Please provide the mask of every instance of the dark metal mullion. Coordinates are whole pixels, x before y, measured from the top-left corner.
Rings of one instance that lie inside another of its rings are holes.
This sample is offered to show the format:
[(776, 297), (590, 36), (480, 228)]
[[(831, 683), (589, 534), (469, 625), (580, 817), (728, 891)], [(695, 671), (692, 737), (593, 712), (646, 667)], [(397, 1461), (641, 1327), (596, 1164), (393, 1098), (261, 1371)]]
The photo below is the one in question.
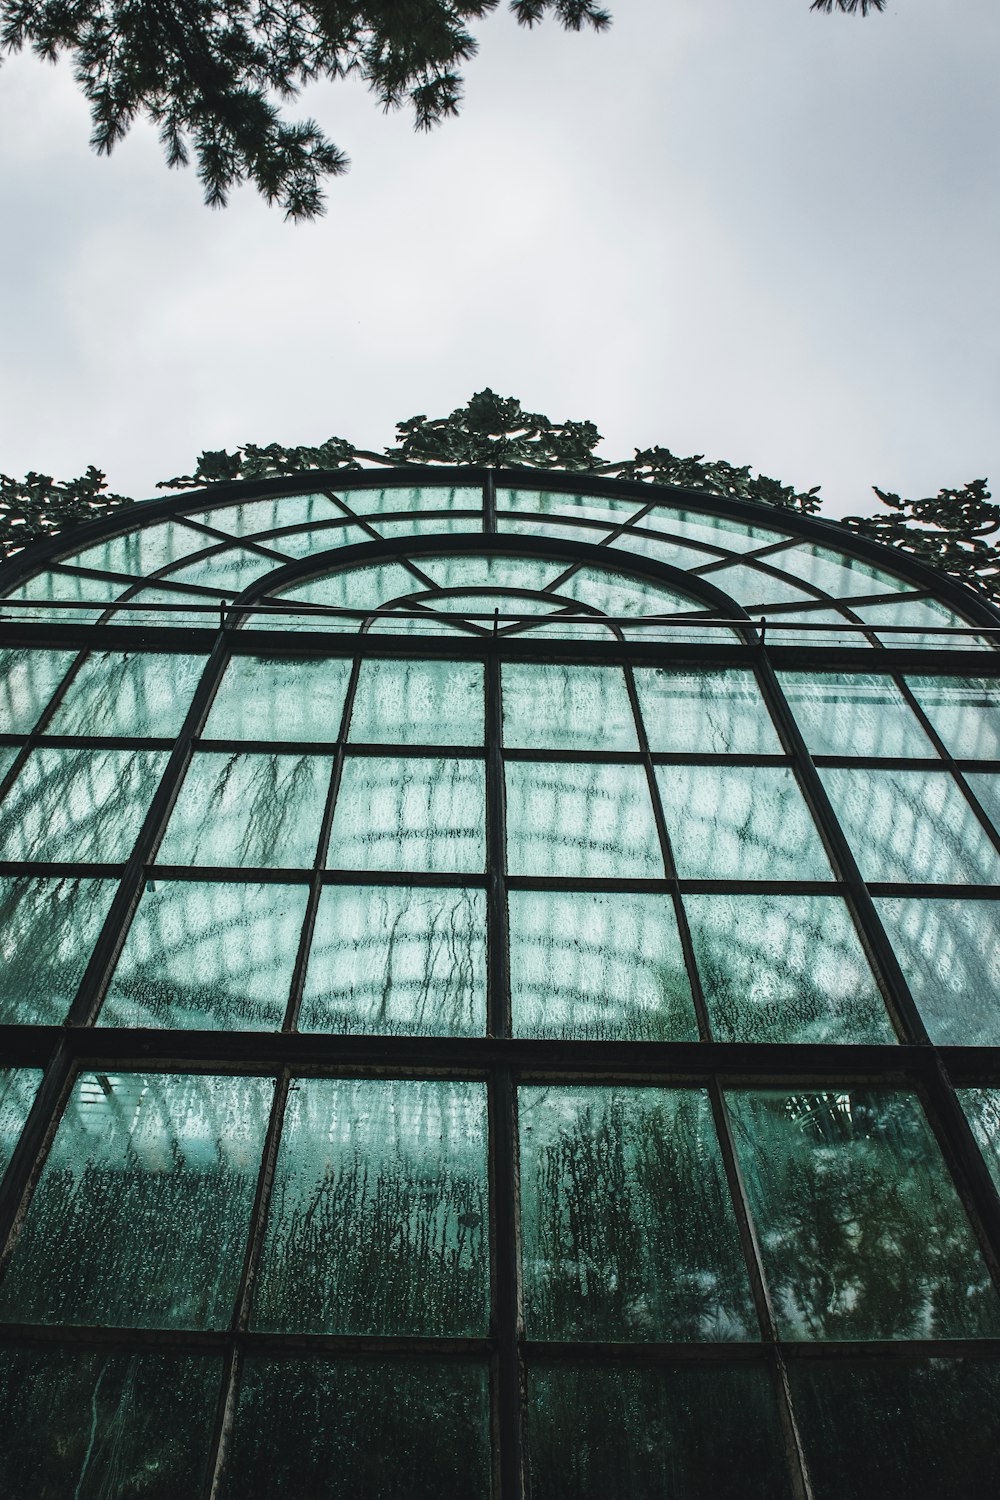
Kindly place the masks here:
[(932, 1069), (922, 1075), (917, 1089), (926, 1097), (926, 1112), (974, 1231), (995, 1288), (1000, 1292), (1000, 1196), (950, 1078), (943, 1057), (935, 1050)]
[[(358, 515), (337, 495), (330, 491), (322, 492), (337, 505), (353, 523), (369, 534), (372, 539), (381, 542), (387, 540), (366, 517)], [(413, 563), (408, 557), (403, 556), (397, 559), (425, 588), (433, 589), (437, 587), (433, 580)]]
[(802, 537), (787, 537), (744, 551), (727, 550), (726, 556), (690, 570), (699, 576), (731, 566), (742, 561), (754, 561), (760, 558), (765, 558), (772, 554), (781, 552), (801, 543)]
[(291, 1076), (286, 1066), (278, 1075), (268, 1123), (254, 1200), (249, 1220), (247, 1241), (230, 1329), (231, 1338), (225, 1364), (213, 1429), (204, 1500), (214, 1500), (220, 1493), (227, 1452), (235, 1420), (237, 1391), (242, 1366), (241, 1336), (248, 1327), (256, 1274), (267, 1218), (276, 1160), (280, 1142)]
[(0, 778), (0, 801), (4, 797), (20, 774), (32, 750), (39, 747), (43, 742), (42, 738), (46, 726), (50, 723), (73, 681), (79, 673), (84, 663), (92, 653), (87, 646), (82, 646), (77, 652), (75, 659), (71, 662), (29, 731), (17, 754), (5, 773)]
[[(597, 545), (604, 547), (629, 530), (652, 509), (655, 502), (649, 502), (620, 523), (607, 523), (607, 533)], [(589, 560), (574, 562), (563, 570), (549, 586), (550, 590), (559, 587), (581, 568), (589, 564)]]
[(493, 535), (497, 533), (496, 470), (491, 468), (486, 472), (482, 492), (483, 514), (483, 529), (484, 535)]
[(99, 937), (88, 963), (67, 1019), (70, 1025), (92, 1025), (114, 966), (142, 893), (146, 868), (155, 856), (192, 757), (194, 740), (204, 723), (228, 661), (229, 651), (225, 633), (220, 631), (207, 661), (184, 722), (145, 817)]
[(847, 904), (864, 948), (875, 967), (892, 1023), (903, 1041), (925, 1045), (929, 1041), (924, 1023), (913, 1000), (894, 949), (888, 939), (870, 893), (803, 738), (765, 648), (761, 647), (755, 669), (763, 696), (784, 747), (793, 757), (797, 781), (823, 842), (836, 878), (845, 882)]
[(995, 849), (1000, 853), (1000, 832), (993, 824), (967, 779), (967, 774), (959, 764), (910, 689), (901, 673), (893, 672), (891, 676), (923, 729), (937, 750), (942, 762), (958, 785)]
[(359, 655), (354, 659), (345, 696), (338, 736), (334, 746), (333, 762), (319, 832), (306, 910), (290, 986), (289, 998), (282, 1030), (289, 1033), (296, 1030), (304, 990), (305, 978), (318, 908), (324, 886), (322, 878), (326, 864), (336, 802), (341, 784), (346, 742), (362, 662)]
[(765, 1274), (763, 1259), (742, 1175), (725, 1098), (717, 1077), (712, 1077), (708, 1089), (714, 1122), (720, 1145), (724, 1167), (750, 1281), (751, 1291), (763, 1338), (772, 1355), (779, 1414), (794, 1500), (812, 1500), (812, 1488), (802, 1442), (795, 1414), (787, 1369), (779, 1341), (779, 1333)]
[(684, 905), (679, 892), (675, 860), (638, 696), (632, 666), (628, 663), (623, 670), (644, 766), (666, 875), (683, 954), (700, 1040), (709, 1042), (713, 1040), (712, 1028), (695, 956), (693, 943)]

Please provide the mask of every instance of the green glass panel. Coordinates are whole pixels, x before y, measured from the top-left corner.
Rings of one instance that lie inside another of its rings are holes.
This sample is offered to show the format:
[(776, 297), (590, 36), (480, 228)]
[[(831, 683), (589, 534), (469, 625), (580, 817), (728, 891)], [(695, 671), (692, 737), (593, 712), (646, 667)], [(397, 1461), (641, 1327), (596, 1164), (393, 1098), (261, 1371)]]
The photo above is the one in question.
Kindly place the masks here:
[[(288, 604), (299, 602), (355, 610), (374, 609), (422, 590), (424, 586), (417, 577), (399, 563), (392, 562), (379, 565), (348, 568), (291, 588), (275, 598), (277, 602)], [(334, 619), (304, 615), (297, 617), (298, 628), (330, 630)], [(341, 629), (358, 630), (360, 621), (344, 617), (340, 622)], [(276, 616), (272, 623), (286, 629), (294, 616)]]
[(129, 625), (176, 626), (187, 628), (201, 627), (218, 628), (221, 605), (232, 603), (232, 594), (224, 600), (222, 594), (205, 590), (189, 591), (151, 584), (137, 586), (112, 609), (112, 623)]
[[(853, 649), (872, 650), (872, 643), (861, 628), (841, 610), (804, 607), (800, 610), (786, 610), (767, 614), (766, 628), (768, 643), (786, 645), (795, 644), (818, 648), (827, 648), (835, 646), (847, 646)], [(816, 625), (835, 628), (812, 629)]]
[(1000, 858), (956, 782), (947, 773), (822, 768), (821, 777), (866, 881), (993, 884), (1000, 883)]
[(74, 653), (17, 648), (0, 649), (0, 734), (29, 734), (74, 659)]
[[(872, 625), (915, 626), (913, 631), (882, 631), (879, 638), (885, 647), (898, 648), (923, 646), (932, 649), (992, 649), (992, 643), (973, 633), (968, 621), (935, 600), (902, 598), (891, 603), (851, 606), (862, 620)], [(961, 634), (952, 635), (928, 633), (926, 626), (936, 630), (942, 627), (952, 629), (963, 628)]]
[(672, 507), (654, 499), (650, 513), (644, 517), (641, 524), (646, 527), (707, 544), (725, 551), (744, 553), (788, 538), (781, 530), (758, 526), (751, 526), (720, 516), (713, 516), (701, 511), (692, 512)]
[(870, 674), (849, 674), (790, 672), (780, 674), (780, 682), (810, 752), (818, 755), (938, 758), (935, 750), (899, 689), (889, 678)]
[(232, 1314), (273, 1089), (272, 1079), (152, 1074), (85, 1073), (78, 1078), (45, 1164), (0, 1288), (0, 1317), (13, 1322), (202, 1329), (227, 1328)]
[(915, 1097), (900, 1091), (854, 1088), (828, 1092), (732, 1092), (729, 1096), (736, 1143), (780, 1333), (791, 1339), (885, 1339), (996, 1336), (1000, 1329), (1000, 1304), (934, 1136)]
[(1000, 684), (996, 679), (981, 677), (931, 677), (913, 676), (907, 678), (907, 684), (952, 755), (959, 759), (1000, 759)]
[(352, 667), (350, 658), (268, 658), (237, 656), (230, 661), (215, 698), (203, 732), (205, 738), (319, 742), (333, 742), (339, 737), (345, 697)]
[(520, 1140), (523, 1274), (526, 1328), (528, 1338), (630, 1341), (750, 1339), (757, 1336), (749, 1285), (706, 1090), (577, 1087), (526, 1087), (520, 1090)]
[(282, 1497), (286, 1500), (456, 1500), (487, 1500), (490, 1495), (489, 1394), (486, 1370), (476, 1366), (420, 1362), (391, 1365), (315, 1359), (270, 1360), (251, 1356), (243, 1363), (232, 1450), (222, 1492), (224, 1500), (244, 1500), (251, 1495)]
[(1000, 775), (975, 773), (967, 776), (968, 783), (974, 795), (980, 803), (993, 825), (994, 829), (1000, 832)]
[(690, 570), (701, 567), (718, 560), (719, 554), (677, 539), (662, 536), (630, 527), (617, 534), (609, 544), (609, 552), (623, 552), (638, 555), (684, 570)]
[(422, 570), (439, 589), (467, 589), (479, 591), (493, 589), (520, 589), (545, 592), (550, 589), (554, 581), (565, 569), (565, 564), (557, 559), (463, 553), (454, 555), (421, 557), (417, 560)]
[(75, 750), (52, 748), (33, 751), (0, 806), (0, 857), (9, 860), (88, 861), (119, 862), (128, 858), (168, 757), (165, 751)]
[(129, 931), (99, 1018), (102, 1025), (196, 1029), (269, 1030), (282, 1028), (308, 896), (306, 885), (254, 884), (149, 881)]
[(74, 678), (46, 731), (58, 735), (86, 735), (175, 736), (180, 730), (205, 665), (205, 657), (139, 652), (126, 654), (99, 652), (89, 655)]
[(281, 561), (257, 552), (232, 546), (181, 566), (167, 575), (169, 582), (210, 586), (231, 594), (238, 594), (256, 580), (282, 566)]
[(730, 895), (688, 895), (685, 905), (704, 993), (716, 1040), (758, 1043), (893, 1043), (896, 1039), (846, 905), (837, 897), (796, 895), (754, 896)]
[(342, 488), (337, 491), (353, 514), (367, 516), (392, 512), (419, 512), (431, 510), (469, 510), (482, 508), (482, 490), (480, 486), (456, 487), (428, 485), (419, 488), (400, 486), (380, 488)]
[(4, 1411), (5, 1433), (0, 1448), (0, 1490), (7, 1500), (177, 1500), (177, 1496), (199, 1494), (206, 1481), (212, 1428), (222, 1372), (222, 1359), (177, 1356), (150, 1351), (140, 1354), (103, 1350), (0, 1348), (0, 1409)]
[(820, 839), (791, 770), (784, 767), (751, 767), (731, 765), (687, 766), (657, 766), (656, 775), (678, 871), (682, 878), (828, 880), (832, 875)]
[(884, 898), (876, 901), (878, 912), (932, 1041), (939, 1045), (1000, 1045), (1000, 901)]
[(981, 1087), (957, 1090), (958, 1095), (994, 1182), (1000, 1192), (1000, 1089)]
[(529, 1378), (528, 1425), (532, 1498), (536, 1500), (675, 1500), (784, 1500), (791, 1495), (774, 1393), (766, 1373), (755, 1367), (675, 1365), (656, 1369), (598, 1368), (534, 1369)]
[[(482, 510), (466, 514), (461, 513), (420, 516), (413, 515), (400, 517), (376, 518), (373, 528), (382, 536), (388, 539), (410, 536), (432, 536), (474, 532), (482, 533), (483, 527)], [(419, 567), (420, 558), (415, 560)]]
[(768, 560), (775, 566), (837, 598), (845, 598), (911, 590), (912, 584), (843, 553), (806, 543), (801, 543), (773, 554)]
[(25, 1069), (1, 1068), (0, 1073), (0, 1178), (6, 1171), (42, 1078), (41, 1069)]
[(5, 776), (20, 752), (20, 747), (15, 745), (0, 746), (0, 781)]
[(158, 855), (159, 864), (292, 868), (313, 865), (331, 771), (331, 761), (326, 756), (204, 753), (193, 756)]
[(0, 1023), (61, 1024), (75, 995), (117, 887), (115, 881), (0, 877), (0, 952), (3, 962), (0, 972)]
[(555, 876), (605, 876), (663, 878), (664, 869), (646, 774), (641, 765), (510, 762), (506, 763), (508, 868), (512, 874)]
[(169, 520), (151, 525), (136, 522), (137, 529), (91, 547), (67, 560), (79, 566), (139, 576), (145, 576), (213, 544), (211, 539), (180, 522)]
[(307, 494), (291, 496), (276, 496), (212, 508), (191, 513), (189, 519), (240, 537), (245, 537), (287, 526), (304, 525), (329, 519), (334, 520), (341, 514), (327, 496), (320, 494)]
[(808, 1360), (789, 1363), (792, 1396), (816, 1500), (913, 1500), (972, 1500), (995, 1493), (1000, 1442), (1000, 1364), (973, 1358), (908, 1361), (870, 1360)]
[(280, 533), (272, 536), (264, 536), (257, 539), (260, 543), (290, 559), (294, 559), (370, 542), (372, 538), (368, 531), (353, 523), (342, 521), (308, 528), (300, 531)]
[(607, 1040), (697, 1040), (698, 1033), (679, 935), (669, 897), (633, 893), (541, 892), (512, 890), (509, 894), (510, 971), (515, 1035)]
[(621, 616), (670, 614), (702, 607), (696, 601), (668, 586), (614, 571), (589, 566), (578, 569), (555, 589), (561, 599), (572, 599), (610, 616)]
[(753, 672), (739, 669), (695, 671), (661, 668), (638, 668), (635, 672), (636, 687), (649, 745), (652, 752), (697, 753), (782, 754), (782, 749)]
[[(779, 577), (764, 568), (742, 562), (712, 572), (709, 576), (711, 583), (746, 608), (762, 607), (774, 604), (806, 602), (816, 596), (806, 589), (800, 588), (790, 579)], [(771, 558), (762, 560), (770, 564)]]
[(485, 774), (482, 760), (420, 757), (348, 757), (345, 761), (335, 812), (328, 863), (330, 867), (365, 870), (397, 870), (476, 873), (485, 869)]
[(390, 660), (370, 659), (361, 663), (350, 727), (350, 739), (356, 743), (401, 744), (483, 745), (484, 736), (484, 685), (482, 664), (441, 661)]
[(509, 511), (561, 515), (569, 517), (603, 521), (615, 526), (621, 525), (639, 513), (642, 508), (641, 502), (629, 499), (577, 495), (567, 492), (498, 488), (496, 492), (497, 511)]
[(300, 1079), (289, 1094), (255, 1296), (253, 1326), (260, 1329), (368, 1335), (471, 1336), (485, 1334), (489, 1316), (486, 1089), (482, 1084), (398, 1080)]
[(500, 534), (550, 537), (596, 545), (604, 545), (604, 539), (611, 533), (608, 519), (592, 521), (583, 516), (578, 519), (553, 520), (542, 514), (527, 516), (497, 512), (497, 530)]
[(635, 750), (639, 748), (634, 717), (622, 668), (555, 664), (504, 664), (502, 668), (504, 744), (509, 748)]
[(318, 908), (299, 1023), (299, 1031), (415, 1035), (484, 1035), (485, 1029), (486, 949), (486, 899), (484, 890), (392, 886), (350, 887), (337, 886), (324, 889)]
[[(5, 601), (33, 601), (14, 609), (10, 618), (25, 621), (47, 620), (62, 623), (89, 623), (98, 620), (109, 602), (117, 598), (127, 586), (120, 580), (88, 577), (79, 573), (47, 571), (36, 575), (24, 584), (5, 595)], [(63, 607), (67, 601), (79, 601), (94, 607), (78, 609)], [(52, 609), (40, 604), (36, 601), (53, 601)]]

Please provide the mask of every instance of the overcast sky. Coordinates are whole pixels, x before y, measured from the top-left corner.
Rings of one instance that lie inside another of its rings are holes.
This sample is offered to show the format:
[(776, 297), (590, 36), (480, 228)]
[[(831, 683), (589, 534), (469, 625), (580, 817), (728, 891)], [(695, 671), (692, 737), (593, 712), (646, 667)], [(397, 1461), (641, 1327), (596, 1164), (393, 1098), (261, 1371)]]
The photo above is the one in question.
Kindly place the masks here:
[(803, 488), (821, 482), (831, 515), (869, 507), (871, 483), (913, 495), (987, 474), (1000, 491), (1000, 9), (993, 0), (888, 0), (888, 13), (868, 18), (811, 16), (806, 0), (606, 0), (615, 15), (610, 33), (569, 35), (550, 22), (530, 33), (500, 13), (480, 26), (481, 54), (467, 69), (464, 112), (429, 135), (415, 135), (406, 113), (385, 117), (358, 85), (317, 85), (293, 110), (314, 115), (353, 162), (350, 176), (330, 182), (326, 218), (294, 226), (244, 188), (223, 212), (205, 209), (193, 171), (167, 171), (151, 129), (140, 125), (108, 160), (89, 152), (87, 111), (65, 63), (55, 67), (17, 56), (0, 69), (1, 298), (0, 471), (75, 475), (92, 462), (107, 470), (112, 488), (145, 497), (158, 479), (189, 470), (199, 451), (248, 441), (315, 442), (335, 434), (369, 447), (391, 441), (396, 420), (421, 412), (442, 416), (487, 384), (556, 419), (594, 419), (613, 458), (654, 443), (745, 464)]

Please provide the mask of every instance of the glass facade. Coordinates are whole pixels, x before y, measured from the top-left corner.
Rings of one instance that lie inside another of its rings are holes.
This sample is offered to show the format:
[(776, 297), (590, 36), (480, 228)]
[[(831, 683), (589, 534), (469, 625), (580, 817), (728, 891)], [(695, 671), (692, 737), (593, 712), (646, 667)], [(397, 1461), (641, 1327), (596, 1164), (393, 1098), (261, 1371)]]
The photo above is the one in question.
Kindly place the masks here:
[(83, 1497), (388, 1497), (857, 1500), (990, 1494), (1000, 1440), (1000, 617), (964, 588), (824, 523), (776, 509), (570, 476), (407, 470), (219, 487), (137, 507), (26, 552), (0, 570), (0, 1487), (13, 1500)]

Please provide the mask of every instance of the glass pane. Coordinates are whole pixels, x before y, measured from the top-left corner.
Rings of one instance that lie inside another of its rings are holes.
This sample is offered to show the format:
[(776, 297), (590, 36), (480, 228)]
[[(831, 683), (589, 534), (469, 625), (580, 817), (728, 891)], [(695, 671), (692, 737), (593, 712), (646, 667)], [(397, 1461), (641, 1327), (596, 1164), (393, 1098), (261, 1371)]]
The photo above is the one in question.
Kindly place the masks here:
[(883, 898), (876, 901), (877, 909), (932, 1041), (939, 1045), (1000, 1045), (1000, 901)]
[(656, 775), (679, 876), (690, 878), (824, 880), (832, 874), (817, 832), (791, 769), (782, 767), (706, 766), (657, 766)]
[(250, 1357), (243, 1365), (232, 1450), (222, 1494), (229, 1500), (244, 1500), (251, 1495), (280, 1497), (285, 1500), (461, 1500), (487, 1500), (490, 1494), (489, 1401), (487, 1371), (476, 1366), (420, 1363), (378, 1364), (295, 1359), (273, 1360)]
[[(542, 559), (530, 557), (463, 553), (419, 558), (419, 567), (439, 589), (468, 589), (476, 591), (503, 589), (546, 591), (567, 566), (558, 559)], [(427, 602), (433, 602), (433, 596), (428, 596)]]
[[(849, 620), (846, 614), (840, 610), (804, 607), (800, 610), (790, 610), (768, 615), (766, 623), (768, 641), (773, 644), (788, 645), (795, 644), (818, 648), (840, 646), (871, 650), (872, 643), (857, 622)], [(820, 624), (822, 629), (812, 628)]]
[(205, 665), (204, 657), (139, 652), (122, 654), (97, 651), (87, 658), (71, 683), (48, 728), (48, 733), (64, 735), (88, 735), (175, 736), (180, 730)]
[(0, 806), (0, 858), (11, 860), (120, 862), (129, 856), (166, 762), (167, 751), (72, 750), (55, 748), (34, 750)]
[(790, 1493), (774, 1394), (767, 1376), (761, 1369), (676, 1365), (659, 1370), (578, 1368), (533, 1370), (530, 1375), (528, 1418), (532, 1500), (665, 1500), (784, 1500)]
[(635, 672), (636, 686), (649, 745), (652, 752), (779, 754), (783, 751), (753, 672), (742, 670), (687, 671), (682, 669), (638, 668)]
[[(48, 620), (63, 623), (96, 621), (104, 611), (106, 602), (117, 598), (126, 586), (121, 580), (88, 577), (82, 574), (68, 572), (46, 571), (36, 575), (24, 584), (5, 595), (5, 603), (21, 600), (32, 601), (14, 609), (12, 619), (29, 621)], [(78, 609), (64, 607), (67, 601), (80, 601), (95, 607)], [(37, 601), (53, 601), (52, 607), (38, 605)]]
[(376, 518), (372, 527), (381, 536), (391, 539), (408, 536), (432, 536), (474, 532), (482, 533), (483, 527), (482, 510), (468, 514), (464, 513)]
[(614, 526), (620, 525), (639, 513), (643, 506), (642, 501), (595, 496), (584, 496), (561, 492), (497, 488), (496, 503), (498, 511), (522, 511), (604, 521)]
[(689, 596), (667, 586), (625, 574), (592, 567), (582, 567), (557, 586), (556, 592), (560, 598), (577, 600), (607, 615), (620, 616), (671, 614), (703, 607)]
[(526, 1329), (529, 1338), (635, 1341), (748, 1339), (757, 1336), (747, 1277), (706, 1091), (619, 1087), (533, 1087), (520, 1089), (520, 1147), (522, 1198), (522, 1247)]
[(419, 757), (349, 758), (345, 759), (334, 819), (328, 866), (342, 868), (479, 873), (485, 868), (485, 772), (480, 760)]
[(505, 768), (507, 791), (507, 847), (509, 871), (519, 875), (663, 877), (663, 863), (645, 771), (641, 765), (571, 764), (537, 762), (508, 762)]
[(333, 762), (324, 756), (200, 753), (192, 759), (158, 855), (159, 864), (292, 868), (313, 865)]
[(0, 1349), (0, 1409), (4, 1411), (5, 1433), (0, 1449), (0, 1490), (8, 1500), (125, 1500), (175, 1500), (176, 1496), (199, 1494), (206, 1480), (211, 1434), (222, 1371), (222, 1359), (180, 1357), (154, 1352), (135, 1354), (98, 1350)]
[(484, 1035), (485, 1029), (486, 949), (486, 896), (483, 890), (386, 886), (352, 888), (327, 886), (320, 898), (299, 1022), (299, 1031), (415, 1035)]
[(42, 1071), (38, 1069), (25, 1069), (3, 1068), (0, 1072), (0, 1178), (6, 1172), (42, 1078)]
[(708, 544), (721, 550), (743, 553), (787, 538), (781, 530), (749, 525), (724, 517), (674, 508), (655, 500), (652, 511), (642, 521), (643, 526)]
[(0, 877), (0, 954), (4, 960), (0, 972), (0, 1023), (61, 1024), (74, 998), (117, 887), (115, 881)]
[(514, 1031), (516, 1035), (606, 1040), (697, 1040), (698, 1033), (680, 940), (670, 900), (662, 895), (539, 892), (514, 890), (509, 893), (510, 964)]
[[(345, 567), (340, 571), (296, 586), (275, 597), (278, 602), (289, 604), (300, 602), (357, 610), (377, 608), (399, 597), (405, 597), (423, 588), (421, 582), (407, 569), (398, 563), (393, 562), (373, 566)], [(298, 617), (301, 628), (330, 628), (331, 621), (311, 618), (306, 614)], [(358, 629), (358, 620), (342, 620), (343, 628)], [(292, 617), (276, 617), (286, 622)]]
[(845, 768), (822, 768), (820, 775), (866, 881), (1000, 884), (1000, 858), (955, 781), (948, 774), (917, 771), (869, 770), (857, 771)]
[(777, 567), (837, 598), (847, 598), (892, 592), (909, 591), (912, 587), (911, 583), (875, 568), (848, 555), (811, 544), (800, 543), (773, 555), (769, 560)]
[(49, 1153), (0, 1288), (0, 1316), (13, 1322), (202, 1329), (226, 1328), (232, 1314), (273, 1089), (272, 1079), (174, 1075), (85, 1073), (78, 1079)]
[(476, 1083), (301, 1078), (289, 1094), (255, 1296), (254, 1327), (274, 1330), (369, 1335), (471, 1336), (484, 1334), (489, 1316), (486, 1087)]
[(1000, 1441), (1000, 1367), (995, 1362), (976, 1359), (939, 1359), (915, 1362), (824, 1360), (795, 1361), (790, 1364), (791, 1388), (816, 1500), (913, 1500), (962, 1500), (988, 1496), (996, 1489), (998, 1445)]
[(292, 532), (280, 532), (276, 535), (266, 535), (256, 539), (263, 545), (291, 559), (333, 551), (344, 547), (368, 543), (373, 539), (368, 531), (353, 523), (343, 520)]
[(335, 520), (342, 514), (327, 496), (320, 494), (306, 494), (293, 496), (274, 496), (236, 504), (225, 505), (191, 513), (190, 519), (240, 537), (248, 536), (286, 526), (308, 524), (328, 519)]
[(308, 896), (306, 885), (169, 882), (149, 881), (129, 931), (99, 1018), (102, 1025), (196, 1029), (268, 1030), (282, 1028)]
[(689, 570), (705, 566), (718, 560), (720, 554), (693, 545), (688, 542), (630, 528), (617, 534), (609, 544), (609, 549), (612, 553), (620, 551), (649, 558), (655, 561), (684, 570)]
[[(965, 649), (990, 648), (990, 644), (982, 637), (976, 635), (965, 619), (935, 600), (902, 598), (892, 603), (852, 606), (861, 619), (874, 626), (880, 625), (925, 627), (907, 631), (881, 631), (879, 638), (886, 647), (897, 648), (922, 646), (933, 649)], [(954, 629), (961, 628), (961, 633), (953, 635), (931, 633), (926, 627)]]
[(0, 734), (26, 734), (31, 731), (75, 657), (75, 653), (16, 648), (0, 649)]
[(504, 744), (509, 748), (639, 750), (634, 716), (621, 667), (573, 666), (558, 664), (528, 665), (505, 663), (502, 668)]
[(258, 552), (231, 546), (186, 564), (167, 575), (168, 582), (210, 586), (234, 595), (241, 592), (257, 579), (281, 566), (280, 561)]
[(994, 829), (1000, 832), (1000, 775), (975, 773), (967, 776), (969, 786), (993, 825)]
[(204, 738), (320, 742), (332, 742), (339, 737), (345, 697), (352, 667), (350, 658), (271, 659), (238, 655), (230, 661), (203, 730)]
[(952, 755), (960, 759), (1000, 759), (1000, 682), (993, 678), (957, 677), (907, 677), (907, 684)]
[(389, 512), (417, 512), (432, 510), (466, 510), (482, 508), (482, 491), (479, 486), (456, 487), (428, 485), (418, 488), (407, 486), (396, 486), (381, 488), (338, 488), (338, 494), (354, 514), (367, 516)]
[[(713, 584), (750, 611), (771, 604), (800, 603), (817, 597), (808, 590), (797, 587), (791, 579), (782, 578), (750, 563), (739, 563), (713, 572), (708, 577)], [(771, 558), (763, 560), (771, 563)]]
[(684, 900), (701, 978), (716, 1040), (758, 1043), (893, 1043), (896, 1039), (846, 906), (836, 896), (793, 896), (689, 895)]
[(78, 566), (140, 576), (145, 576), (213, 543), (203, 534), (172, 519), (149, 526), (136, 522), (138, 529), (91, 547), (67, 560)]
[(958, 1095), (994, 1182), (1000, 1192), (1000, 1088), (972, 1088), (958, 1090)]
[(20, 747), (16, 745), (10, 745), (8, 746), (0, 746), (0, 781), (4, 778), (20, 752)]
[(483, 745), (484, 736), (484, 685), (482, 664), (441, 661), (380, 660), (372, 659), (361, 663), (350, 727), (350, 739), (356, 743), (399, 744)]
[(916, 1098), (898, 1091), (857, 1088), (835, 1092), (730, 1092), (737, 1147), (780, 1332), (793, 1339), (874, 1339), (996, 1336), (1000, 1328), (1000, 1304), (936, 1142)]
[(780, 674), (780, 681), (810, 753), (822, 755), (938, 758), (935, 750), (899, 689), (887, 678), (875, 675), (792, 672)]

